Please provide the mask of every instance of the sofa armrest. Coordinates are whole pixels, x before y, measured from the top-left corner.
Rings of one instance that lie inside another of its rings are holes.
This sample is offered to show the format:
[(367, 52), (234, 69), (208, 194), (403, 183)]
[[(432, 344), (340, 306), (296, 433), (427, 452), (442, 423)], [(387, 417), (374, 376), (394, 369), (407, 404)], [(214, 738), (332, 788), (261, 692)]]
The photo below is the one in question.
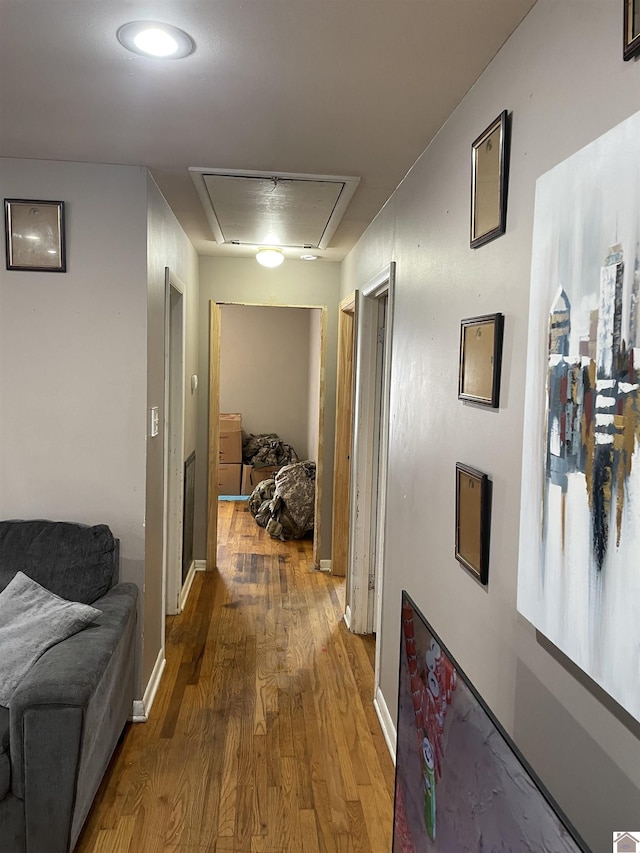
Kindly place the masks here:
[[(23, 799), (28, 794), (29, 784), (45, 777), (53, 788), (59, 784), (57, 767), (53, 766), (39, 766), (38, 755), (55, 754), (79, 755), (84, 715), (89, 702), (124, 632), (125, 627), (136, 607), (138, 590), (134, 584), (120, 583), (113, 587), (92, 605), (102, 612), (95, 623), (46, 651), (28, 672), (13, 695), (9, 704), (12, 792)], [(58, 715), (66, 721), (61, 732), (53, 715)], [(63, 732), (66, 743), (60, 748)]]

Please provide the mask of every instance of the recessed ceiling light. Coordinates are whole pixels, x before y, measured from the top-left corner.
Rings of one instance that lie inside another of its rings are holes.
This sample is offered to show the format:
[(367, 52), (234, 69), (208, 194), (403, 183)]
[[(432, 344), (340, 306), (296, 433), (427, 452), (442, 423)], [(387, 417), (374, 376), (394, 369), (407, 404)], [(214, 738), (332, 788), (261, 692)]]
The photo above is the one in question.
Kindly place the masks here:
[(304, 254), (300, 256), (301, 259), (307, 261), (314, 261), (318, 259), (318, 256), (313, 254)]
[(138, 21), (125, 24), (117, 31), (117, 38), (124, 47), (131, 51), (140, 55), (158, 58), (175, 59), (182, 58), (192, 53), (195, 49), (195, 44), (192, 38), (185, 32), (171, 25), (150, 21)]
[(275, 268), (284, 262), (284, 255), (281, 249), (275, 248), (269, 248), (265, 247), (258, 250), (256, 254), (256, 260), (263, 266), (270, 268)]

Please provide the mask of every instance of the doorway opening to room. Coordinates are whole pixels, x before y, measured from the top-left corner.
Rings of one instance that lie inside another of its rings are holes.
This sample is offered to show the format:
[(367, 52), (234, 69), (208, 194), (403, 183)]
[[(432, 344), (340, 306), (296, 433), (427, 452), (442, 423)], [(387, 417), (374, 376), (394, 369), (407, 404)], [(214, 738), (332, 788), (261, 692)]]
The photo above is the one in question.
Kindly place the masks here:
[[(326, 309), (318, 306), (274, 305), (210, 302), (210, 361), (208, 513), (207, 538), (207, 567), (216, 567), (218, 557), (218, 495), (249, 492), (260, 481), (261, 471), (238, 458), (237, 438), (231, 435), (233, 462), (221, 452), (221, 425), (232, 424), (232, 428), (254, 436), (276, 435), (277, 439), (265, 440), (264, 447), (269, 453), (274, 447), (285, 465), (291, 448), (300, 462), (309, 461), (315, 463), (315, 497), (313, 501), (313, 565), (320, 568), (321, 517), (323, 469), (324, 385), (326, 326)], [(241, 420), (228, 421), (226, 414), (238, 414)]]
[[(352, 456), (350, 474), (350, 522), (349, 557), (347, 571), (347, 603), (344, 620), (354, 633), (374, 634), (379, 630), (381, 622), (385, 561), (385, 540), (392, 341), (395, 276), (395, 263), (391, 264), (355, 294), (354, 344), (353, 423)], [(376, 642), (375, 657), (375, 681), (376, 697), (379, 689), (380, 649)]]

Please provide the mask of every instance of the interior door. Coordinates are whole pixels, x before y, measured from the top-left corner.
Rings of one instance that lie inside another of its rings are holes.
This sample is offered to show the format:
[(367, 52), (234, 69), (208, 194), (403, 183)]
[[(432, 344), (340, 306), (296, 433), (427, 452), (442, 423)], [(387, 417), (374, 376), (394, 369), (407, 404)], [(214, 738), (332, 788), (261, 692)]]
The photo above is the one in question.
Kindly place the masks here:
[(209, 405), (208, 491), (207, 552), (207, 570), (212, 570), (217, 567), (218, 500), (217, 499), (218, 487), (220, 388), (220, 352), (221, 310), (219, 305), (211, 300), (210, 305), (210, 314)]

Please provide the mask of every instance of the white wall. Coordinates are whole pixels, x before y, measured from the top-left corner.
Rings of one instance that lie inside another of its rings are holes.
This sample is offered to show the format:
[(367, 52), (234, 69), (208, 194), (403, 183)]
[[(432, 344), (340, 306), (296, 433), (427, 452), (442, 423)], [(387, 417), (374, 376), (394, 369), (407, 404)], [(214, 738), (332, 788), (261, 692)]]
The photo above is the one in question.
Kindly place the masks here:
[(284, 306), (327, 307), (326, 368), (324, 438), (324, 469), (323, 516), (323, 530), (320, 555), (323, 560), (330, 558), (333, 454), (333, 434), (335, 419), (335, 394), (338, 308), (340, 283), (340, 265), (330, 262), (287, 261), (278, 269), (264, 269), (252, 258), (241, 259), (202, 257), (200, 261), (199, 332), (199, 371), (202, 384), (198, 420), (195, 526), (195, 559), (204, 559), (206, 554), (207, 473), (206, 456), (208, 437), (208, 402), (209, 325), (209, 301)]
[(309, 309), (224, 305), (221, 309), (220, 402), (221, 412), (241, 412), (243, 431), (254, 434), (276, 432), (283, 441), (292, 445), (301, 460), (308, 458), (309, 381)]
[(146, 170), (135, 167), (4, 159), (0, 161), (0, 191), (3, 197), (62, 200), (66, 202), (67, 273), (6, 271), (3, 257), (0, 272), (0, 518), (39, 517), (108, 524), (121, 542), (121, 578), (136, 583), (142, 590), (145, 549), (146, 360)]
[[(621, 61), (622, 17), (620, 3), (540, 0), (459, 106), (343, 264), (342, 294), (364, 285), (393, 259), (398, 263), (392, 360), (387, 546), (382, 627), (382, 692), (393, 717), (396, 707), (401, 589), (407, 589), (594, 850), (611, 850), (612, 830), (637, 825), (640, 812), (640, 727), (535, 635), (534, 628), (516, 613), (521, 452), (534, 195), (536, 178), (640, 108), (640, 63)], [(504, 108), (513, 112), (513, 134), (506, 234), (478, 250), (469, 249), (470, 144)], [(506, 315), (501, 402), (499, 411), (482, 410), (457, 400), (459, 323), (462, 318), (499, 311)], [(454, 560), (454, 472), (456, 460), (489, 472), (494, 485), (489, 586), (483, 589)]]

